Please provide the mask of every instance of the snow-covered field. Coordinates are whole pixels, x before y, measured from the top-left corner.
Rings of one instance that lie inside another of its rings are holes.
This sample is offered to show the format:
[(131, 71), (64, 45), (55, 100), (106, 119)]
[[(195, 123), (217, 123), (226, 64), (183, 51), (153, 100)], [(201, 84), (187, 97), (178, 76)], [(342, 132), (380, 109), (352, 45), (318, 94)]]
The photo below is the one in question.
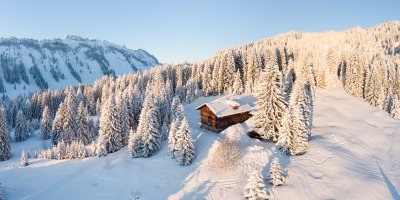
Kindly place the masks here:
[[(251, 121), (230, 127), (220, 135), (198, 128), (199, 114), (195, 108), (203, 103), (216, 99), (217, 97), (200, 98), (193, 103), (185, 106), (186, 112), (194, 141), (197, 157), (192, 166), (180, 167), (175, 160), (169, 158), (167, 143), (163, 143), (161, 150), (154, 157), (130, 159), (126, 148), (102, 158), (88, 158), (81, 160), (72, 160), (62, 161), (39, 159), (30, 159), (31, 165), (21, 169), (18, 164), (23, 147), (31, 152), (49, 145), (35, 137), (20, 143), (12, 143), (12, 160), (0, 162), (0, 179), (7, 199), (134, 199), (138, 197), (142, 199), (241, 199), (244, 186), (250, 172), (256, 169), (262, 170), (265, 178), (270, 163), (275, 156), (279, 156), (283, 167), (287, 170), (289, 176), (287, 185), (272, 189), (274, 199), (400, 199), (400, 145), (400, 121), (392, 119), (383, 111), (368, 105), (361, 99), (349, 96), (341, 89), (317, 89), (313, 129), (308, 153), (301, 156), (286, 156), (277, 151), (273, 143), (259, 141), (246, 137), (245, 132), (252, 123)], [(238, 138), (242, 151), (242, 157), (233, 171), (225, 172), (217, 171), (209, 165), (211, 155), (218, 140), (225, 135)], [(252, 102), (253, 98), (243, 96), (241, 101)]]

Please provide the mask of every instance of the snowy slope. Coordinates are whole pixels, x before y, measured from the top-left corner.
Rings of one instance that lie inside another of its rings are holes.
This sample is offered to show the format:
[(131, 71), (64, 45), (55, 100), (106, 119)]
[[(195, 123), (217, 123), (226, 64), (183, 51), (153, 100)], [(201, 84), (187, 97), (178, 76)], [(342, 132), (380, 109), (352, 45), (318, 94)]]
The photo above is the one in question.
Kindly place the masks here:
[[(87, 39), (76, 36), (68, 36), (64, 39), (42, 40), (7, 38), (0, 38), (0, 76), (9, 96), (15, 96), (19, 94), (46, 88), (42, 85), (37, 83), (32, 72), (33, 67), (37, 68), (50, 89), (63, 88), (69, 85), (75, 85), (79, 83), (91, 83), (98, 79), (105, 74), (114, 74), (118, 75), (147, 69), (160, 63), (156, 58), (144, 50), (134, 50), (104, 41)], [(22, 80), (25, 73), (28, 79)]]
[[(290, 157), (283, 155), (275, 149), (274, 144), (248, 138), (244, 133), (252, 123), (250, 119), (245, 123), (233, 126), (220, 134), (209, 132), (198, 127), (198, 114), (195, 108), (203, 103), (209, 102), (219, 97), (201, 98), (185, 107), (197, 154), (197, 158), (191, 166), (180, 167), (176, 162), (168, 157), (168, 150), (165, 141), (159, 153), (150, 158), (129, 159), (126, 148), (102, 158), (91, 158), (69, 161), (59, 161), (40, 159), (31, 159), (32, 164), (24, 169), (14, 165), (18, 163), (22, 148), (30, 149), (31, 152), (45, 145), (36, 137), (24, 142), (12, 145), (13, 159), (0, 163), (0, 180), (5, 188), (5, 195), (10, 199), (128, 199), (138, 196), (142, 199), (241, 199), (241, 195), (249, 173), (256, 169), (262, 169), (265, 178), (269, 164), (274, 156), (279, 156), (283, 165), (288, 171), (289, 183), (285, 186), (272, 189), (275, 199), (399, 199), (400, 179), (400, 154), (400, 146), (395, 144), (400, 143), (400, 122), (388, 117), (385, 112), (370, 106), (358, 98), (349, 96), (341, 89), (318, 89), (316, 98), (313, 134), (311, 138), (309, 151), (305, 155)], [(236, 169), (230, 172), (220, 172), (210, 167), (209, 162), (216, 143), (225, 135), (238, 139), (242, 149), (242, 157)], [(255, 98), (243, 96), (238, 101), (253, 103)]]

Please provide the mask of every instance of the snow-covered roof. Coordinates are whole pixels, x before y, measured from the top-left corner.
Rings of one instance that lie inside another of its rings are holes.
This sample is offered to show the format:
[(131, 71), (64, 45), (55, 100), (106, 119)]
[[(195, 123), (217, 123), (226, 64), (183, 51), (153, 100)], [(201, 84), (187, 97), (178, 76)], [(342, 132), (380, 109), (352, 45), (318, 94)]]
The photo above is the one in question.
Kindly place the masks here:
[[(237, 102), (232, 100), (220, 99), (218, 99), (211, 102), (203, 104), (197, 107), (196, 109), (198, 109), (206, 105), (218, 118), (237, 114), (251, 111), (254, 109), (248, 104), (241, 105)], [(239, 107), (235, 109), (234, 108), (234, 107)]]

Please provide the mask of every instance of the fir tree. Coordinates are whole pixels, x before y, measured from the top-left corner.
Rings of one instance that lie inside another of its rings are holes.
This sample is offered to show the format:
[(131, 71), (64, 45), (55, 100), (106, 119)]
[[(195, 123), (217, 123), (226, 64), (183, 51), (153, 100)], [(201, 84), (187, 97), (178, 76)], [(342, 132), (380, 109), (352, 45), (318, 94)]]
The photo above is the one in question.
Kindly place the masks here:
[(177, 144), (177, 139), (176, 135), (179, 127), (179, 122), (177, 120), (173, 120), (170, 126), (170, 129), (168, 135), (168, 144), (170, 155), (173, 159), (174, 158)]
[(177, 133), (176, 138), (177, 136), (176, 147), (176, 151), (174, 152), (174, 156), (179, 164), (183, 166), (190, 165), (194, 159), (196, 155), (195, 154), (195, 147), (194, 149), (193, 141), (190, 134), (189, 126), (187, 122), (186, 118), (183, 118), (181, 125), (178, 132)]
[(10, 159), (11, 157), (10, 134), (9, 136), (9, 134), (7, 122), (6, 118), (5, 113), (6, 112), (4, 108), (0, 108), (0, 161), (4, 161)]
[(119, 96), (117, 104), (117, 106), (119, 117), (120, 124), (122, 136), (123, 146), (126, 146), (128, 143), (129, 132), (131, 127), (130, 126), (128, 110), (126, 99), (123, 98), (123, 94), (121, 93)]
[(393, 100), (393, 101), (391, 109), (391, 116), (395, 119), (400, 119), (400, 100), (395, 96)]
[(304, 94), (304, 88), (299, 85), (301, 84), (295, 84), (290, 101), (288, 109), (283, 118), (281, 126), (279, 129), (279, 135), (278, 140), (276, 144), (281, 151), (288, 153), (292, 155), (297, 155), (305, 153), (307, 149), (308, 145), (308, 137), (310, 134), (311, 128), (308, 126), (305, 113), (304, 109), (309, 109), (306, 107), (302, 108), (302, 105), (306, 105), (306, 97)]
[(160, 126), (158, 122), (158, 112), (156, 108), (152, 108), (149, 110), (148, 117), (148, 129), (143, 132), (142, 133), (142, 139), (143, 143), (142, 150), (142, 156), (145, 157), (149, 157), (153, 155), (157, 152), (160, 147), (161, 143), (161, 139)]
[(281, 125), (282, 116), (286, 109), (286, 104), (281, 90), (280, 89), (280, 79), (277, 65), (271, 68), (266, 66), (266, 71), (262, 73), (260, 77), (260, 81), (256, 96), (257, 97), (256, 108), (257, 111), (255, 116), (256, 126), (262, 138), (267, 139), (277, 140), (279, 128)]
[(20, 163), (20, 167), (25, 167), (29, 165), (28, 155), (27, 154), (25, 150), (23, 150), (21, 156)]
[(26, 120), (22, 110), (19, 110), (17, 114), (16, 124), (15, 129), (15, 140), (16, 142), (20, 142), (26, 140), (28, 137), (28, 128)]
[(165, 115), (164, 118), (161, 128), (161, 139), (164, 140), (168, 139), (169, 127), (169, 113)]
[(48, 106), (45, 106), (44, 110), (43, 111), (41, 122), (41, 136), (43, 140), (45, 140), (50, 139), (51, 135), (52, 127), (52, 121), (50, 111)]
[(244, 196), (245, 199), (254, 200), (264, 200), (269, 199), (269, 195), (268, 195), (264, 184), (262, 175), (259, 172), (255, 171), (250, 175), (250, 176), (245, 187)]
[(120, 150), (123, 146), (123, 142), (121, 124), (118, 111), (114, 97), (110, 96), (109, 98), (103, 106), (102, 111), (100, 118), (100, 123), (99, 142), (98, 140), (99, 147), (97, 153), (98, 156), (102, 156), (104, 149), (108, 153), (112, 153)]
[(178, 98), (174, 98), (171, 108), (171, 117), (172, 123), (171, 121), (170, 129), (168, 135), (168, 144), (170, 152), (171, 157), (174, 157), (177, 146), (177, 133), (181, 125), (181, 123), (184, 117), (184, 110), (183, 106), (180, 102)]
[(130, 138), (130, 144), (134, 146), (131, 146), (128, 148), (135, 148), (137, 143), (142, 143), (138, 150), (134, 149), (130, 152), (137, 152), (131, 157), (149, 157), (153, 155), (157, 152), (160, 147), (161, 143), (161, 133), (159, 121), (160, 114), (158, 109), (155, 105), (154, 95), (152, 90), (148, 87), (146, 91), (146, 95), (142, 111), (141, 112), (136, 134), (130, 136), (135, 138)]
[(233, 90), (232, 93), (238, 95), (243, 93), (243, 86), (241, 78), (240, 72), (241, 71), (237, 70), (234, 80), (233, 86)]
[(135, 158), (142, 157), (142, 152), (143, 142), (141, 136), (138, 134), (132, 129), (131, 128), (130, 132), (128, 144), (128, 152), (131, 158)]
[(278, 158), (276, 157), (275, 157), (272, 162), (270, 167), (268, 175), (268, 179), (269, 183), (273, 185), (274, 186), (280, 186), (285, 184), (286, 180), (284, 176), (283, 175), (282, 167), (281, 166)]
[(86, 145), (90, 143), (94, 140), (93, 134), (93, 130), (91, 130), (90, 123), (88, 118), (88, 114), (87, 109), (83, 106), (83, 102), (81, 101), (79, 104), (77, 112), (77, 117), (76, 119), (78, 124), (77, 127), (78, 127), (76, 135), (77, 135), (77, 139), (83, 142), (84, 145)]
[(77, 125), (76, 121), (77, 109), (77, 104), (75, 100), (75, 98), (72, 92), (73, 91), (70, 91), (66, 98), (64, 106), (65, 106), (63, 116), (64, 116), (62, 130), (62, 137), (61, 137), (64, 141), (64, 142), (68, 144), (72, 142), (73, 140), (77, 139), (76, 132), (77, 134)]
[(55, 115), (55, 116), (52, 127), (51, 136), (53, 145), (55, 145), (62, 139), (62, 135), (64, 122), (64, 109), (65, 111), (64, 105), (65, 104), (61, 103)]
[(212, 82), (211, 69), (211, 65), (207, 63), (204, 67), (202, 77), (202, 84), (205, 97), (206, 96), (208, 96), (212, 94)]

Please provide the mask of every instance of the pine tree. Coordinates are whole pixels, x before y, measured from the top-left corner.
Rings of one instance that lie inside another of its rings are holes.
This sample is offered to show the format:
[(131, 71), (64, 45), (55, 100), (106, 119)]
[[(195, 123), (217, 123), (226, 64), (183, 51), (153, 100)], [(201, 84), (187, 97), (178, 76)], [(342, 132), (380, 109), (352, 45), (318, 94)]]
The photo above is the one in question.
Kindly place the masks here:
[(295, 84), (290, 101), (288, 109), (283, 118), (281, 126), (279, 129), (279, 136), (276, 145), (280, 149), (284, 152), (293, 155), (297, 155), (305, 153), (307, 149), (308, 145), (308, 138), (310, 134), (311, 128), (308, 124), (305, 113), (310, 112), (305, 110), (310, 108), (302, 105), (308, 105), (304, 102), (307, 101), (305, 94), (304, 87), (301, 87), (300, 84)]
[(0, 108), (0, 161), (4, 161), (10, 159), (11, 157), (10, 134), (9, 136), (9, 134), (5, 111), (5, 109), (4, 108)]
[(173, 120), (170, 126), (170, 129), (168, 135), (168, 144), (170, 155), (173, 159), (174, 158), (177, 144), (177, 139), (176, 135), (179, 127), (179, 122), (177, 120)]
[(41, 136), (43, 140), (45, 140), (50, 139), (51, 135), (52, 127), (52, 121), (50, 111), (48, 106), (45, 106), (44, 110), (43, 111), (41, 122)]
[(100, 125), (99, 138), (98, 142), (99, 146), (98, 150), (96, 153), (98, 156), (102, 156), (104, 149), (108, 153), (112, 153), (120, 150), (123, 146), (123, 142), (121, 124), (118, 111), (115, 100), (116, 97), (110, 96), (108, 100), (103, 105), (102, 112), (100, 118)]
[(77, 104), (75, 100), (74, 94), (70, 91), (67, 96), (65, 100), (64, 106), (64, 110), (63, 117), (64, 115), (62, 130), (62, 137), (61, 137), (64, 141), (64, 142), (68, 144), (72, 142), (73, 140), (77, 139), (77, 134), (76, 136), (77, 130), (76, 118), (77, 112)]
[(89, 122), (87, 109), (83, 106), (83, 102), (81, 101), (79, 104), (77, 112), (77, 117), (76, 119), (78, 124), (77, 127), (78, 127), (77, 130), (76, 136), (77, 134), (77, 139), (83, 142), (84, 145), (86, 145), (90, 143), (94, 140), (93, 133), (90, 126), (90, 122)]
[(142, 134), (142, 142), (143, 140), (142, 155), (144, 157), (149, 157), (153, 155), (157, 152), (160, 147), (161, 143), (161, 139), (160, 126), (158, 122), (158, 112), (156, 108), (152, 108), (149, 110), (148, 117), (148, 129), (143, 131)]
[(176, 151), (174, 152), (174, 156), (179, 164), (183, 166), (190, 165), (196, 156), (192, 138), (191, 137), (188, 123), (187, 122), (186, 118), (183, 118), (181, 125), (178, 132), (177, 131)]
[(353, 52), (350, 60), (346, 69), (345, 90), (352, 95), (358, 97), (362, 97), (363, 95), (363, 86), (364, 72), (363, 59), (358, 49)]
[(250, 175), (250, 176), (245, 187), (244, 197), (245, 199), (254, 200), (264, 200), (269, 199), (269, 195), (268, 195), (264, 184), (262, 175), (259, 172), (255, 171)]
[(66, 159), (66, 155), (67, 153), (66, 149), (66, 145), (63, 140), (60, 140), (57, 144), (55, 148), (55, 155), (58, 160)]
[(208, 62), (204, 67), (202, 77), (202, 84), (205, 97), (206, 96), (208, 96), (212, 94), (212, 85), (211, 66)]
[(377, 107), (381, 105), (382, 104), (381, 99), (381, 86), (382, 88), (381, 82), (379, 79), (379, 72), (376, 66), (372, 65), (371, 67), (372, 68), (368, 70), (366, 75), (365, 92), (365, 101), (366, 101), (373, 106)]
[(169, 127), (169, 113), (165, 115), (164, 118), (161, 128), (161, 137), (162, 135), (161, 139), (164, 140), (168, 139)]
[(17, 114), (16, 124), (15, 129), (15, 140), (16, 142), (20, 142), (26, 140), (28, 137), (28, 129), (26, 120), (22, 110), (19, 110)]
[(281, 166), (278, 157), (275, 157), (272, 162), (270, 167), (268, 175), (268, 179), (269, 183), (273, 185), (274, 186), (280, 186), (285, 184), (286, 180), (284, 176), (283, 175), (282, 167)]
[(266, 71), (261, 74), (260, 79), (259, 87), (257, 88), (256, 99), (257, 97), (256, 108), (257, 111), (255, 117), (256, 126), (262, 138), (267, 139), (273, 138), (272, 140), (276, 141), (278, 137), (278, 132), (281, 125), (282, 116), (286, 109), (286, 103), (284, 99), (284, 95), (280, 89), (280, 79), (277, 65), (273, 67), (266, 67)]
[(241, 78), (240, 72), (241, 71), (237, 70), (234, 81), (233, 85), (233, 89), (232, 93), (238, 95), (243, 93), (243, 86)]
[(142, 152), (143, 142), (141, 137), (142, 136), (138, 134), (132, 129), (131, 128), (130, 132), (128, 144), (128, 152), (131, 158), (135, 158), (142, 157)]
[(59, 141), (62, 139), (62, 135), (64, 122), (64, 113), (65, 107), (63, 103), (60, 103), (59, 107), (55, 115), (55, 116), (52, 127), (51, 136), (53, 145), (57, 145), (58, 141)]
[(393, 100), (393, 101), (391, 109), (391, 116), (395, 119), (400, 119), (400, 101), (397, 97), (396, 95)]
[(132, 127), (130, 127), (129, 116), (128, 112), (128, 108), (127, 104), (126, 99), (123, 98), (123, 94), (121, 93), (119, 96), (117, 104), (117, 106), (119, 117), (120, 125), (121, 129), (123, 146), (126, 146), (128, 143), (129, 136), (129, 132)]
[[(131, 155), (131, 157), (149, 157), (153, 155), (157, 152), (160, 147), (161, 143), (161, 133), (159, 121), (160, 115), (158, 108), (155, 105), (155, 101), (153, 92), (149, 86), (146, 90), (146, 95), (145, 99), (141, 113), (137, 129), (134, 135), (130, 134), (130, 137), (135, 137), (130, 139), (130, 144), (136, 146), (138, 140), (141, 144), (140, 151), (142, 151), (134, 154), (136, 155)], [(129, 148), (135, 148), (130, 146)], [(137, 152), (134, 149), (133, 152)]]
[(170, 153), (171, 157), (174, 157), (177, 146), (177, 134), (181, 125), (183, 118), (185, 118), (184, 113), (185, 112), (183, 106), (180, 102), (178, 98), (175, 97), (172, 104), (171, 109), (171, 122), (170, 129), (168, 135), (168, 141)]
[(28, 155), (27, 154), (25, 150), (23, 150), (21, 156), (20, 163), (20, 167), (25, 167), (29, 165)]

